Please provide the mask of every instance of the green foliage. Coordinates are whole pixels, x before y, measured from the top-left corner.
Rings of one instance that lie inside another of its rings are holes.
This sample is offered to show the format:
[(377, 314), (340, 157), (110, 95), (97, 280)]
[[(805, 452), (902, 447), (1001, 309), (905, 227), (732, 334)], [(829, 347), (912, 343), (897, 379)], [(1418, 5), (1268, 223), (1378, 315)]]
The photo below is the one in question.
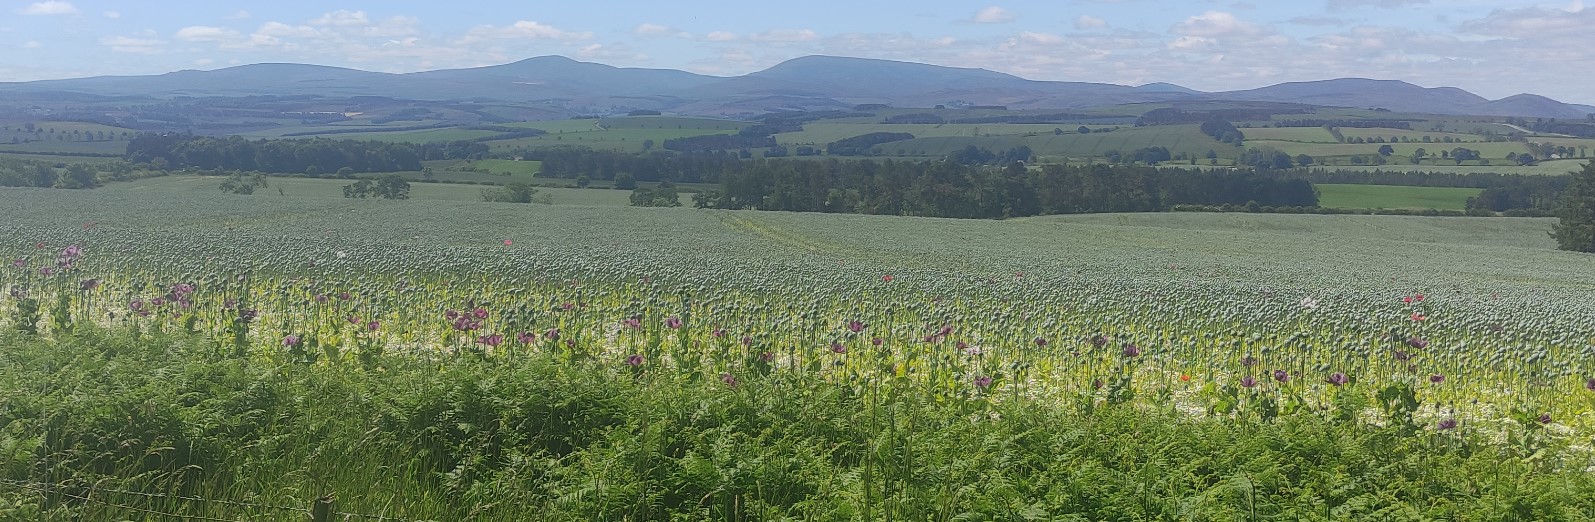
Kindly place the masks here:
[(409, 198), (410, 184), (400, 176), (391, 174), (382, 176), (375, 181), (364, 179), (343, 187), (343, 194), (345, 198), (380, 198), (393, 200)]
[(227, 193), (240, 194), (244, 195), (253, 194), (255, 190), (268, 187), (268, 182), (266, 176), (261, 173), (257, 173), (247, 176), (242, 172), (233, 172), (220, 186), (220, 190)]
[(636, 180), (630, 173), (622, 172), (614, 175), (614, 188), (617, 190), (632, 190), (637, 188)]
[[(186, 177), (86, 191), (5, 190), (0, 253), (0, 286), (32, 300), (0, 295), (2, 331), (28, 310), (35, 333), (0, 336), (0, 478), (192, 518), (275, 520), (302, 516), (241, 505), (111, 493), (116, 490), (298, 507), (334, 491), (341, 510), (415, 520), (1085, 519), (1090, 520), (1588, 519), (1595, 493), (1586, 443), (1595, 426), (1586, 341), (1595, 338), (1590, 294), (1585, 257), (1554, 251), (1545, 220), (1235, 214), (1115, 214), (972, 222), (877, 216), (580, 207), (540, 208), (418, 198), (404, 205), (371, 205), (325, 198), (194, 198), (215, 186)], [(9, 483), (0, 489), (0, 518), (114, 520), (143, 516), (96, 502), (55, 498)], [(71, 272), (44, 273), (72, 243), (91, 248)], [(480, 307), (480, 324), (459, 326), (448, 317)], [(990, 180), (1006, 183), (1024, 169), (1008, 167)], [(327, 187), (334, 180), (282, 180)]]
[[(338, 492), (338, 510), (409, 519), (671, 520), (852, 519), (867, 510), (890, 519), (1045, 519), (1065, 514), (1088, 520), (1169, 518), (1329, 520), (1355, 518), (1574, 520), (1595, 512), (1595, 480), (1580, 470), (1548, 471), (1530, 459), (1488, 452), (1484, 435), (1440, 432), (1408, 434), (1404, 426), (1374, 427), (1300, 413), (1269, 421), (1204, 418), (1102, 402), (1088, 412), (978, 395), (931, 401), (929, 389), (904, 382), (884, 381), (876, 392), (815, 380), (745, 374), (735, 382), (683, 380), (652, 371), (637, 374), (600, 361), (567, 361), (545, 353), (493, 360), (434, 363), (403, 355), (379, 355), (373, 370), (308, 366), (279, 359), (217, 360), (188, 336), (158, 335), (138, 339), (97, 329), (57, 343), (5, 337), (7, 371), (0, 376), (6, 407), (0, 411), (0, 480), (53, 487), (104, 502), (53, 503), (25, 488), (0, 488), (0, 513), (108, 518), (121, 506), (225, 519), (299, 516), (260, 506), (304, 507), (326, 491)], [(227, 501), (195, 503), (167, 495)]]
[(1560, 220), (1553, 228), (1552, 234), (1561, 249), (1595, 253), (1595, 162), (1590, 162), (1580, 171), (1574, 174), (1571, 182), (1560, 198), (1560, 207), (1557, 213)]
[(525, 203), (531, 203), (538, 190), (528, 184), (519, 182), (513, 182), (497, 189), (487, 189), (482, 192), (483, 201), (492, 202)]
[(654, 189), (642, 188), (634, 189), (630, 197), (631, 206), (646, 207), (675, 207), (682, 206), (678, 190), (673, 183), (667, 182), (661, 183)]

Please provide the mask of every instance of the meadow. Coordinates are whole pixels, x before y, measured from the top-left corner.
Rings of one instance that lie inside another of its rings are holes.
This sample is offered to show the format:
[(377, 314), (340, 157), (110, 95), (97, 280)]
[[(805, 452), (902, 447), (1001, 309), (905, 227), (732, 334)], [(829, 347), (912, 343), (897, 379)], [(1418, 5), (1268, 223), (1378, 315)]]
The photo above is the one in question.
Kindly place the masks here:
[(777, 134), (778, 141), (785, 144), (811, 143), (823, 147), (828, 141), (812, 141), (861, 135), (847, 128), (857, 127), (874, 132), (903, 132), (914, 134), (917, 138), (882, 144), (878, 147), (884, 155), (923, 158), (941, 158), (972, 145), (998, 152), (1027, 145), (1042, 162), (1065, 162), (1071, 159), (1100, 158), (1109, 151), (1128, 153), (1136, 149), (1150, 147), (1166, 147), (1173, 153), (1201, 157), (1211, 150), (1225, 158), (1234, 156), (1234, 147), (1223, 144), (1203, 134), (1193, 125), (1179, 125), (1144, 127), (1122, 127), (1110, 132), (1079, 134), (1072, 125), (1060, 135), (1052, 132), (1058, 125), (992, 124), (923, 125), (901, 124), (843, 125), (824, 125), (808, 124), (803, 132)]
[[(0, 305), (0, 346), (0, 518), (35, 519), (245, 519), (301, 518), (328, 493), (348, 519), (465, 520), (1250, 519), (1586, 519), (1595, 515), (1590, 436), (1595, 433), (1595, 292), (1585, 255), (1553, 250), (1547, 219), (1229, 214), (1114, 214), (990, 221), (686, 209), (473, 203), (445, 198), (380, 201), (275, 194), (227, 195), (177, 177), (82, 190), (4, 189), (0, 282), (11, 293)], [(296, 192), (327, 180), (296, 180), (281, 187)]]
[(1479, 196), (1481, 189), (1438, 187), (1424, 187), (1334, 184), (1317, 184), (1320, 194), (1320, 206), (1332, 208), (1381, 209), (1416, 209), (1465, 210), (1468, 198)]

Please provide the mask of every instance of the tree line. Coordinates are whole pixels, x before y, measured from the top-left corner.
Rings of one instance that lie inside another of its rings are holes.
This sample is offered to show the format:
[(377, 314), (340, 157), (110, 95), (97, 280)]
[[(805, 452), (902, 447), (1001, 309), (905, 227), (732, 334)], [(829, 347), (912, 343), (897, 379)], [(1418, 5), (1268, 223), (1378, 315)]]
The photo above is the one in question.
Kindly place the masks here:
[(414, 144), (317, 138), (305, 139), (251, 140), (236, 136), (224, 138), (181, 134), (143, 133), (130, 140), (125, 156), (129, 162), (150, 164), (160, 169), (184, 167), (281, 173), (304, 173), (314, 175), (346, 168), (359, 172), (417, 171), (422, 169), (420, 147)]
[(696, 206), (711, 208), (898, 215), (963, 218), (1000, 218), (1055, 214), (1167, 211), (1177, 205), (1216, 205), (1317, 206), (1317, 190), (1305, 180), (1274, 178), (1248, 171), (1226, 172), (1101, 165), (1081, 166), (1048, 165), (1033, 170), (1018, 161), (1000, 169), (945, 161), (918, 162), (896, 161), (753, 161), (745, 162), (745, 168), (723, 174), (719, 190), (704, 191), (694, 198)]

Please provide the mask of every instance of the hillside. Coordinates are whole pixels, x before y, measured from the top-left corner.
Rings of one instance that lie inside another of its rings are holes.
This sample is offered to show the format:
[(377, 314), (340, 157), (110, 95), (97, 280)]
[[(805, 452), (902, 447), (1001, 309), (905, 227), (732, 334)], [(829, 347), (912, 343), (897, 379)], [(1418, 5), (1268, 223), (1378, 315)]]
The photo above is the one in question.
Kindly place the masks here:
[(704, 115), (748, 114), (780, 109), (830, 109), (864, 103), (927, 107), (937, 105), (998, 105), (1016, 109), (1075, 109), (1119, 104), (1182, 101), (1259, 101), (1360, 108), (1376, 107), (1408, 113), (1564, 118), (1582, 118), (1594, 109), (1526, 93), (1493, 101), (1455, 87), (1426, 88), (1400, 81), (1350, 78), (1280, 84), (1246, 90), (1206, 93), (1167, 83), (1152, 83), (1136, 87), (1086, 82), (1036, 81), (994, 71), (885, 60), (828, 56), (802, 56), (750, 74), (725, 78), (664, 69), (621, 68), (555, 56), (543, 56), (495, 66), (394, 74), (303, 64), (254, 64), (207, 71), (188, 70), (149, 76), (113, 76), (0, 84), (0, 93), (123, 96), (161, 99), (183, 96), (309, 95), (330, 97), (379, 96), (420, 100), (554, 104), (580, 112), (626, 109), (652, 109)]

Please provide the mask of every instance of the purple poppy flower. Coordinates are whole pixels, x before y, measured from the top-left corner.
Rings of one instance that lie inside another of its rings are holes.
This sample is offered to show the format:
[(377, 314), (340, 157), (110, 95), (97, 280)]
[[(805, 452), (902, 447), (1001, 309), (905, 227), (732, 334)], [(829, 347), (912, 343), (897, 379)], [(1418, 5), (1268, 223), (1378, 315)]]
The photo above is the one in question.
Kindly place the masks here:
[(381, 327), (380, 321), (373, 320), (366, 323), (366, 328), (371, 331), (376, 331)]
[(1548, 424), (1552, 423), (1553, 419), (1549, 413), (1542, 413), (1536, 420), (1542, 424)]
[(1432, 374), (1429, 379), (1431, 383), (1435, 384), (1439, 384), (1444, 382), (1446, 376), (1439, 374)]
[(852, 320), (847, 324), (847, 329), (853, 333), (859, 333), (866, 329), (867, 325), (857, 320)]
[(472, 311), (472, 316), (478, 319), (486, 319), (489, 314), (485, 308), (479, 307)]
[(27, 259), (23, 258), (18, 258), (13, 261), (12, 264), (13, 267), (18, 269), (25, 268), (27, 263)]
[(145, 305), (144, 300), (134, 299), (129, 304), (130, 309), (134, 311), (138, 311), (143, 309)]
[(166, 303), (166, 299), (159, 297), (157, 297), (150, 300), (150, 304), (157, 307), (164, 306)]
[(39, 274), (46, 277), (51, 276), (55, 273), (55, 268), (51, 267), (43, 267), (39, 269)]
[(1406, 344), (1412, 348), (1417, 349), (1422, 349), (1428, 346), (1428, 341), (1416, 336), (1407, 338)]
[(80, 282), (80, 290), (89, 291), (93, 290), (99, 287), (101, 281), (97, 279), (86, 279), (81, 281)]
[(622, 321), (622, 326), (629, 329), (636, 330), (640, 330), (641, 325), (640, 323), (640, 319), (634, 318), (629, 318)]
[(1141, 351), (1139, 347), (1133, 344), (1127, 343), (1123, 347), (1122, 351), (1124, 356), (1128, 358), (1132, 358), (1140, 355)]
[(1591, 378), (1587, 380), (1585, 385), (1587, 390), (1595, 391), (1595, 378)]
[(1280, 383), (1284, 383), (1288, 382), (1289, 378), (1289, 374), (1284, 370), (1275, 370), (1273, 373), (1273, 378)]
[(974, 379), (974, 383), (978, 388), (983, 389), (988, 389), (992, 384), (993, 378), (989, 376), (981, 376)]
[(839, 342), (833, 342), (830, 347), (831, 351), (836, 354), (844, 354), (847, 352), (847, 348)]
[(765, 351), (760, 353), (759, 360), (764, 363), (768, 363), (772, 362), (775, 358), (775, 354), (769, 351)]
[(341, 292), (337, 295), (340, 300), (347, 301), (352, 299), (352, 295), (348, 292)]
[(753, 338), (750, 336), (743, 336), (741, 339), (741, 344), (744, 346), (750, 346), (753, 342)]
[(1246, 367), (1251, 367), (1257, 364), (1257, 358), (1250, 356), (1246, 356), (1241, 360), (1241, 364)]
[(1034, 344), (1039, 347), (1044, 347), (1048, 345), (1048, 340), (1044, 338), (1038, 337), (1034, 339)]
[(1258, 384), (1255, 378), (1251, 376), (1244, 376), (1240, 381), (1241, 386), (1248, 388), (1253, 388)]
[(644, 362), (644, 357), (639, 354), (628, 355), (625, 360), (625, 364), (634, 368), (641, 366)]
[(301, 340), (300, 336), (296, 335), (288, 335), (283, 338), (282, 342), (283, 346), (288, 347), (292, 347), (300, 345)]
[(497, 347), (503, 342), (504, 336), (501, 334), (491, 334), (491, 335), (478, 336), (477, 342), (491, 347)]
[(725, 337), (728, 333), (723, 329), (717, 328), (711, 332), (712, 337), (721, 338)]
[(543, 337), (548, 340), (553, 341), (557, 341), (560, 337), (560, 332), (559, 328), (550, 328), (544, 332)]
[(1099, 348), (1106, 345), (1109, 341), (1108, 337), (1101, 335), (1097, 335), (1092, 338), (1091, 342), (1094, 346)]
[(682, 326), (682, 321), (678, 318), (674, 316), (666, 317), (665, 323), (666, 327), (672, 329), (680, 329)]
[(1455, 419), (1448, 419), (1450, 418), (1439, 421), (1437, 424), (1437, 429), (1442, 430), (1449, 430), (1453, 429), (1457, 427), (1458, 423)]
[(735, 387), (738, 383), (737, 379), (733, 375), (729, 373), (721, 373), (720, 378), (721, 382), (728, 386)]
[(315, 296), (315, 301), (319, 304), (324, 304), (329, 301), (329, 297), (323, 294), (319, 294)]
[(880, 346), (884, 343), (883, 339), (878, 337), (874, 337), (871, 341), (872, 345), (876, 346)]
[(460, 318), (460, 312), (450, 309), (445, 312), (444, 316), (446, 320), (450, 321), (454, 321)]
[(1330, 375), (1327, 380), (1328, 383), (1337, 386), (1341, 386), (1349, 383), (1349, 377), (1345, 374), (1341, 372), (1335, 372)]

